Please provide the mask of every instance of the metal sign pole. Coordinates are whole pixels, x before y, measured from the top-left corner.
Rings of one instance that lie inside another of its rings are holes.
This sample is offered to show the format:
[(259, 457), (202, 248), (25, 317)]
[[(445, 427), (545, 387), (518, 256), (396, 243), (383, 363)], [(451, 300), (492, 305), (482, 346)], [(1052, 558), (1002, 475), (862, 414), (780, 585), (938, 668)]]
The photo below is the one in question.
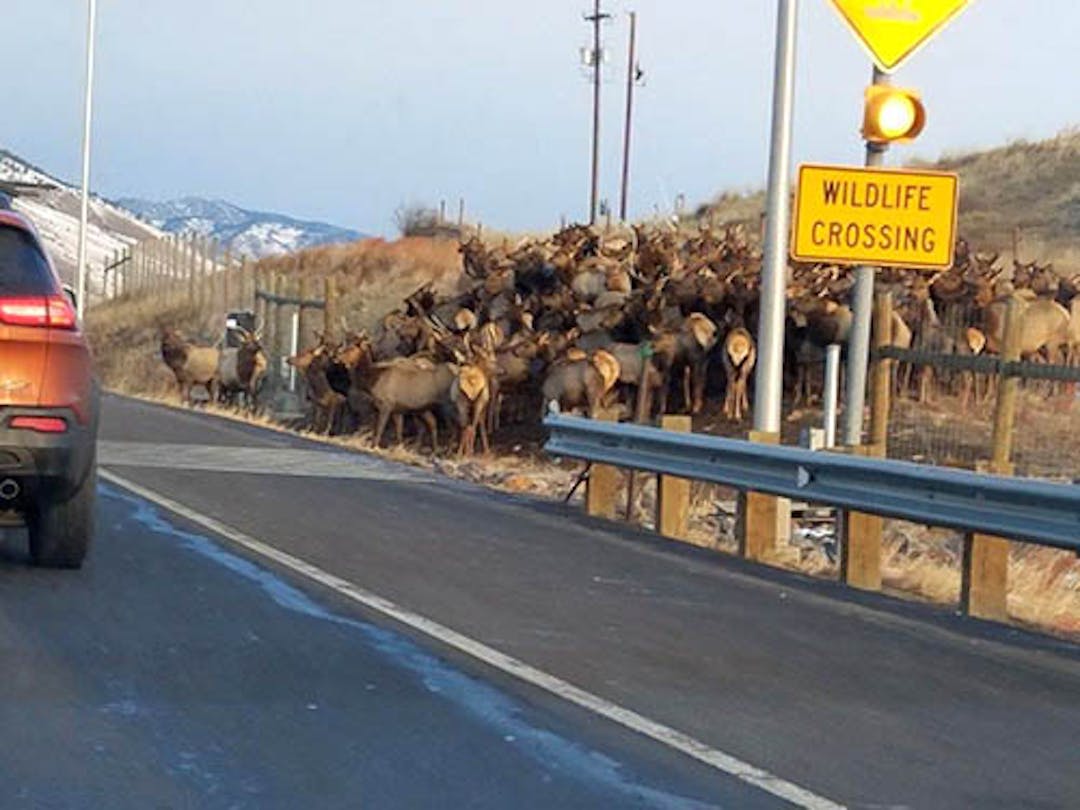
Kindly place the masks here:
[(824, 393), (824, 415), (825, 447), (830, 450), (836, 446), (836, 435), (839, 393), (840, 359), (841, 348), (839, 344), (832, 343), (826, 346)]
[(788, 248), (790, 213), (791, 147), (794, 100), (798, 0), (779, 0), (773, 96), (772, 127), (764, 254), (761, 284), (761, 301), (758, 332), (758, 357), (754, 411), (754, 427), (758, 432), (779, 434), (781, 427), (783, 380), (783, 360)]
[[(847, 361), (848, 367), (844, 422), (843, 441), (845, 445), (854, 446), (861, 444), (862, 440), (870, 349), (876, 268), (868, 266), (858, 266), (856, 270), (856, 279), (853, 294), (853, 325), (849, 336)], [(883, 166), (887, 145), (866, 143), (865, 165), (870, 168)], [(875, 66), (872, 75), (872, 83), (876, 85), (886, 85), (890, 84), (888, 75)]]

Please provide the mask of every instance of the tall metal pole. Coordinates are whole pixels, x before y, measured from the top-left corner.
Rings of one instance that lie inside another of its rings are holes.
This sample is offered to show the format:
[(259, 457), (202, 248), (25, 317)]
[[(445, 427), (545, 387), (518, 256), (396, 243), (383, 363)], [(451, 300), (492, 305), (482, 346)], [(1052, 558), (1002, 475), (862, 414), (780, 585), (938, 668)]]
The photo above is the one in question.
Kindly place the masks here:
[[(843, 439), (844, 445), (853, 446), (862, 444), (862, 439), (873, 313), (876, 268), (865, 266), (860, 266), (856, 268), (856, 278), (853, 293), (853, 326), (848, 340), (847, 379)], [(883, 164), (887, 145), (866, 143), (865, 163), (866, 167), (877, 167)], [(889, 85), (889, 76), (874, 66), (872, 74), (872, 83), (876, 85)]]
[(628, 208), (629, 186), (633, 104), (635, 87), (637, 78), (636, 49), (636, 39), (637, 17), (636, 12), (629, 12), (630, 24), (625, 126), (620, 207), (620, 220), (626, 223), (628, 216)]
[(794, 98), (798, 0), (778, 0), (778, 17), (773, 96), (772, 127), (764, 254), (761, 285), (761, 300), (758, 333), (758, 357), (754, 414), (754, 427), (757, 432), (776, 434), (780, 432), (782, 407), (784, 331), (790, 210), (791, 150)]
[(590, 16), (586, 16), (586, 20), (592, 23), (594, 31), (592, 58), (594, 74), (593, 79), (593, 120), (590, 213), (590, 224), (595, 225), (598, 218), (600, 142), (602, 58), (601, 45), (601, 25), (604, 20), (609, 19), (610, 15), (601, 12), (601, 0), (594, 0), (594, 13)]
[(87, 237), (89, 200), (91, 137), (94, 67), (95, 58), (94, 54), (96, 19), (96, 0), (89, 0), (88, 8), (86, 81), (84, 111), (84, 123), (82, 149), (82, 177), (80, 223), (77, 262), (77, 301), (78, 317), (82, 320), (86, 305), (87, 281)]

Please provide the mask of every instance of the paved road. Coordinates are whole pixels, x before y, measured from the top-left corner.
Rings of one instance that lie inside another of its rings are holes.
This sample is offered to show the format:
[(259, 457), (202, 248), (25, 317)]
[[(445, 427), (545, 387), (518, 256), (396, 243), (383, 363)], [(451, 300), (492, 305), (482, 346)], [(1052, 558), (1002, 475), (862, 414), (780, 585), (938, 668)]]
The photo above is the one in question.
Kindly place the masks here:
[[(783, 795), (806, 807), (1069, 807), (1080, 806), (1080, 657), (1075, 648), (1049, 640), (742, 564), (594, 522), (558, 507), (502, 496), (396, 465), (217, 419), (111, 398), (106, 403), (101, 454), (104, 469), (187, 508), (179, 518), (111, 483), (102, 487), (102, 537), (85, 571), (71, 575), (27, 570), (12, 538), (4, 561), (3, 677), (7, 685), (0, 722), (12, 743), (0, 759), (0, 805), (50, 806), (463, 807), (785, 806)], [(599, 711), (628, 710), (677, 735), (666, 746), (506, 674), (356, 601), (354, 585), (514, 659), (596, 696)], [(208, 530), (216, 520), (233, 540), (262, 542), (274, 563)], [(287, 569), (298, 559), (345, 596)], [(690, 739), (713, 768), (673, 749)]]

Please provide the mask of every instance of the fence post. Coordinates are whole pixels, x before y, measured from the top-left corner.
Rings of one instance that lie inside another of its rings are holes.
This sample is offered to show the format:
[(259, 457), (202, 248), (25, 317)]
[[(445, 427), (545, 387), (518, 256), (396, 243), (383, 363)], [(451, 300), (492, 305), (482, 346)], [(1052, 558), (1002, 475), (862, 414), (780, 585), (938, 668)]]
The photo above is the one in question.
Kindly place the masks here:
[[(739, 494), (739, 509), (738, 538), (740, 555), (757, 562), (766, 562), (775, 554), (780, 538), (790, 534), (790, 501), (768, 494), (748, 491)], [(782, 439), (778, 433), (750, 431), (749, 440), (756, 443), (779, 445)]]
[[(881, 448), (881, 457), (887, 457), (888, 425), (890, 413), (893, 361), (879, 357), (874, 366), (871, 405), (871, 443)], [(874, 312), (874, 346), (879, 350), (886, 349), (893, 344), (893, 301), (891, 292), (882, 292), (876, 297)]]
[(246, 302), (254, 300), (254, 288), (250, 296), (248, 294), (248, 260), (246, 255), (241, 254), (239, 261), (238, 272), (239, 279), (238, 284), (238, 307), (242, 308), (246, 306)]
[(261, 272), (259, 263), (253, 263), (252, 271), (253, 285), (253, 309), (256, 320), (256, 329), (262, 329), (266, 340), (265, 345), (269, 346), (269, 335), (267, 301), (258, 294), (268, 292), (265, 273)]
[[(969, 615), (980, 618), (1001, 621), (1007, 621), (1008, 566), (1010, 543), (1004, 539), (970, 532), (964, 539), (961, 590), (961, 608)], [(1015, 472), (1011, 461), (1013, 433), (1020, 380), (1016, 377), (1000, 375), (993, 431), (992, 457), (987, 469), (993, 475), (1011, 475)], [(1004, 363), (1017, 362), (1020, 358), (1022, 304), (1014, 297), (1008, 301), (1001, 358)]]
[[(600, 464), (592, 464), (587, 480), (585, 498), (586, 511), (588, 515), (613, 520), (616, 515), (616, 498), (618, 490), (618, 482), (619, 472), (616, 467)], [(601, 410), (597, 415), (598, 419), (604, 421), (617, 421), (616, 411), (611, 410)]]
[(324, 317), (323, 332), (326, 340), (332, 341), (336, 333), (336, 327), (339, 315), (339, 287), (337, 275), (331, 274), (325, 277), (324, 284)]
[[(659, 534), (677, 540), (687, 540), (689, 535), (691, 480), (661, 475), (657, 483), (656, 518), (655, 524)], [(691, 416), (675, 415), (664, 415), (661, 420), (661, 427), (666, 430), (688, 433), (692, 431), (692, 420)]]
[(300, 277), (299, 288), (299, 297), (302, 303), (299, 305), (298, 334), (298, 348), (302, 349), (306, 344), (307, 338), (312, 328), (311, 322), (311, 308), (304, 306), (303, 302), (311, 299), (312, 293), (312, 285), (310, 277), (304, 275)]
[(177, 279), (180, 274), (184, 263), (183, 248), (183, 240), (182, 235), (178, 234), (173, 237), (171, 256), (171, 266), (168, 274), (165, 298), (170, 303), (174, 303), (177, 293)]
[(222, 294), (222, 299), (224, 306), (226, 312), (230, 310), (231, 299), (230, 294), (231, 291), (230, 276), (232, 272), (232, 259), (231, 248), (229, 244), (225, 242), (225, 248), (223, 256), (222, 283), (223, 287)]
[[(285, 378), (280, 359), (287, 356), (290, 330), (289, 308), (279, 303), (274, 310), (274, 321), (275, 343), (277, 350), (278, 380), (284, 385)], [(288, 297), (290, 289), (289, 278), (283, 273), (276, 274), (275, 292), (280, 297)]]
[(218, 271), (218, 260), (220, 244), (217, 237), (213, 237), (210, 241), (208, 253), (209, 262), (206, 283), (207, 309), (213, 312), (219, 299), (217, 297), (217, 290), (219, 274)]
[(197, 235), (191, 234), (187, 242), (187, 249), (188, 249), (186, 274), (188, 303), (193, 309), (197, 304), (196, 277), (197, 249)]

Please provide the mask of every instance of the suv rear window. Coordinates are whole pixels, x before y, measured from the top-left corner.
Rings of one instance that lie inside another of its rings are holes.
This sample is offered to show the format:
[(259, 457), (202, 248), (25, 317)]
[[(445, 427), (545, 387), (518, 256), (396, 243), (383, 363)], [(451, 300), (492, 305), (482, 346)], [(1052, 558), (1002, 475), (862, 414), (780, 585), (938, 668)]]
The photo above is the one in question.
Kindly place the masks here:
[(56, 293), (56, 284), (48, 263), (36, 241), (28, 232), (18, 228), (0, 225), (0, 296), (46, 295)]

